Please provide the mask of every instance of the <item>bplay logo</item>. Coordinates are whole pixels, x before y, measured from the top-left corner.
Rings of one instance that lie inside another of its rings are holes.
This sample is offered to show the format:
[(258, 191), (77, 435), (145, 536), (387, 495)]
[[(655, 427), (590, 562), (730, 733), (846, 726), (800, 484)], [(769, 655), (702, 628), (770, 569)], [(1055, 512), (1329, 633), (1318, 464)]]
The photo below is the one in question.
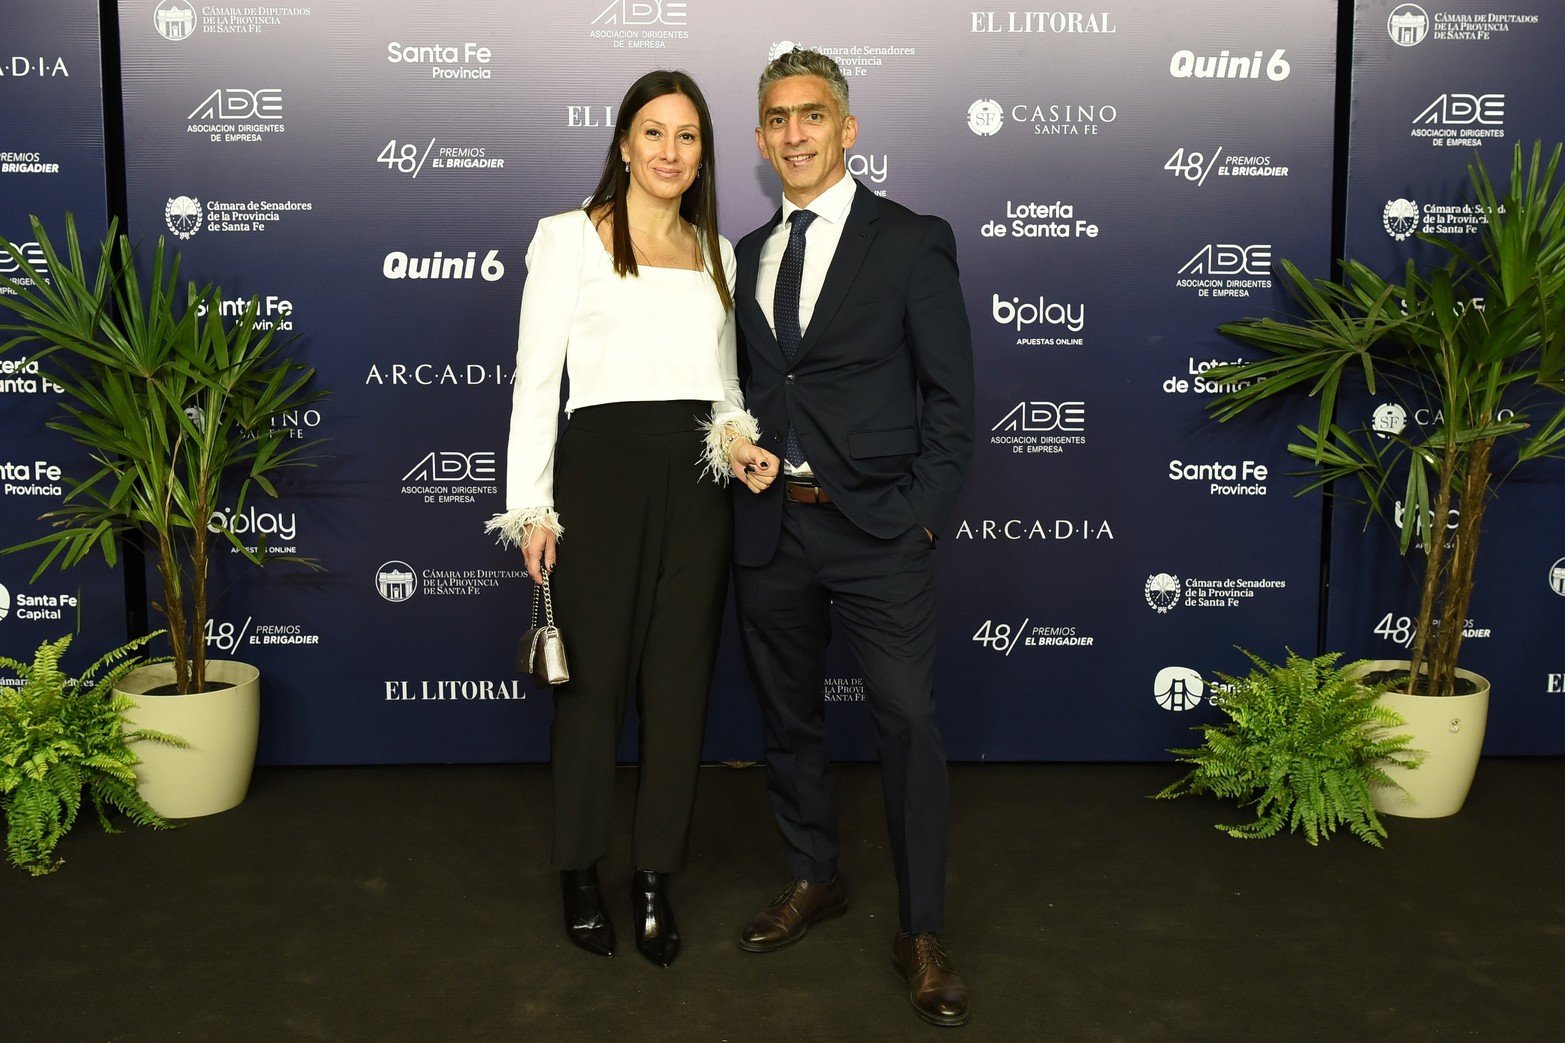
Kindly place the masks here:
[(1004, 113), (1000, 104), (993, 99), (978, 99), (971, 104), (967, 111), (967, 123), (970, 130), (978, 136), (992, 136), (998, 133), (1004, 122)]
[(1041, 295), (1034, 301), (1025, 301), (1015, 296), (1006, 299), (995, 293), (992, 297), (992, 318), (998, 325), (1012, 327), (1019, 333), (1026, 327), (1043, 325), (1063, 327), (1073, 332), (1083, 331), (1085, 324), (1085, 304), (1049, 301)]
[(866, 180), (875, 185), (881, 185), (888, 179), (889, 159), (888, 154), (872, 154), (849, 152), (845, 157), (847, 170), (850, 175)]
[(1548, 582), (1551, 590), (1558, 595), (1565, 597), (1565, 558), (1564, 556), (1551, 565), (1548, 576)]
[[(1439, 527), (1433, 507), (1428, 507), (1422, 517), (1413, 518), (1415, 534), (1421, 539), (1425, 533)], [(1461, 512), (1459, 506), (1453, 506), (1447, 509), (1444, 525), (1446, 531), (1453, 532), (1460, 526)], [(1407, 509), (1402, 499), (1398, 498), (1394, 501), (1393, 516), (1393, 524), (1400, 532), (1405, 522)]]
[(158, 33), (166, 39), (172, 41), (182, 41), (194, 33), (197, 22), (197, 15), (193, 6), (186, 0), (160, 0), (154, 11), (154, 25)]
[(410, 565), (400, 560), (392, 560), (382, 564), (377, 570), (375, 577), (376, 592), (386, 601), (396, 603), (408, 600), (416, 593), (418, 585), (417, 575)]
[(1205, 683), (1198, 671), (1187, 667), (1171, 666), (1159, 670), (1154, 679), (1154, 696), (1159, 706), (1168, 711), (1179, 712), (1194, 708), (1202, 702), (1205, 690)]
[(1144, 597), (1148, 605), (1160, 614), (1166, 614), (1179, 603), (1181, 588), (1179, 579), (1175, 574), (1159, 573), (1148, 577), (1144, 585)]
[(201, 229), (203, 215), (202, 205), (199, 199), (184, 194), (167, 200), (164, 214), (167, 226), (172, 233), (182, 240), (189, 240)]
[(1421, 44), (1428, 34), (1430, 26), (1430, 19), (1426, 11), (1419, 4), (1403, 3), (1393, 8), (1388, 17), (1387, 24), (1387, 32), (1392, 42), (1399, 47), (1412, 47)]
[[(290, 511), (257, 511), (253, 503), (242, 511), (236, 511), (231, 507), (219, 507), (207, 522), (207, 532), (232, 532), (233, 536), (251, 536), (262, 540), (277, 539), (292, 543), (299, 535), (299, 516)], [(270, 551), (284, 550), (292, 552), (293, 548), (267, 547)]]

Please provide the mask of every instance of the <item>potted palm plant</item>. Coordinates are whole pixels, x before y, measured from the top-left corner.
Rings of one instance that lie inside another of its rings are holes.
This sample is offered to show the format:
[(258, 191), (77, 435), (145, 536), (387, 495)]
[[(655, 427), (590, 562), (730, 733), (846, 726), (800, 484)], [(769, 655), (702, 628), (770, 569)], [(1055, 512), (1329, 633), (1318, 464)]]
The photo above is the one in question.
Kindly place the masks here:
[[(1565, 340), (1565, 201), (1554, 185), (1561, 146), (1547, 154), (1538, 142), (1527, 159), (1518, 143), (1502, 195), (1479, 157), (1470, 161), (1469, 176), (1484, 221), (1475, 250), (1436, 236), (1421, 235), (1445, 260), (1422, 270), (1410, 260), (1400, 281), (1389, 281), (1359, 262), (1343, 260), (1340, 280), (1310, 279), (1285, 260), (1280, 265), (1302, 315), (1296, 320), (1254, 318), (1223, 325), (1222, 332), (1268, 353), (1269, 358), (1217, 368), (1208, 378), (1240, 386), (1211, 403), (1214, 416), (1226, 421), (1281, 394), (1305, 392), (1319, 401), (1318, 419), (1289, 450), (1309, 463), (1313, 480), (1305, 490), (1356, 480), (1372, 513), (1392, 520), (1419, 579), (1419, 602), (1412, 633), (1411, 658), (1395, 667), (1406, 678), (1405, 691), (1385, 697), (1411, 723), (1415, 744), (1429, 753), (1417, 782), (1399, 776), (1411, 796), (1385, 791), (1381, 810), (1427, 818), (1456, 813), (1476, 771), (1489, 695), (1488, 681), (1458, 667), (1486, 509), (1500, 480), (1511, 468), (1565, 449)], [(1394, 422), (1351, 426), (1335, 418), (1339, 398), (1360, 393), (1428, 405), (1436, 420), (1419, 431)]]
[(221, 288), (179, 282), (180, 261), (159, 239), (144, 281), (138, 273), (132, 243), (112, 225), (90, 271), (72, 219), (66, 215), (66, 254), (58, 253), (36, 216), (30, 224), (47, 269), (40, 271), (12, 243), (0, 239), (19, 274), (0, 280), (12, 293), (6, 304), (19, 320), (0, 327), (16, 335), (0, 346), (0, 354), (23, 348), (58, 387), (62, 416), (49, 424), (86, 448), (89, 461), (82, 475), (70, 475), (64, 501), (44, 515), (52, 531), (8, 550), (46, 549), (34, 578), (53, 565), (66, 569), (98, 551), (114, 566), (119, 536), (138, 533), (162, 583), (156, 607), (166, 618), (171, 661), (133, 673), (123, 685), (139, 704), (131, 716), (150, 729), (183, 735), (193, 748), (149, 754), (141, 770), (143, 795), (167, 817), (187, 817), (224, 810), (243, 799), (254, 757), (259, 716), (258, 673), (253, 667), (206, 658), (211, 549), (221, 540), (255, 565), (278, 560), (308, 561), (293, 555), (269, 554), (265, 545), (247, 546), (217, 518), (227, 504), (239, 513), (256, 489), (275, 498), (277, 473), (309, 462), (303, 457), (317, 442), (290, 444), (287, 430), (273, 421), (322, 397), (311, 385), (314, 370), (290, 358), (273, 325), (257, 323), (257, 299), (232, 323), (223, 317)]

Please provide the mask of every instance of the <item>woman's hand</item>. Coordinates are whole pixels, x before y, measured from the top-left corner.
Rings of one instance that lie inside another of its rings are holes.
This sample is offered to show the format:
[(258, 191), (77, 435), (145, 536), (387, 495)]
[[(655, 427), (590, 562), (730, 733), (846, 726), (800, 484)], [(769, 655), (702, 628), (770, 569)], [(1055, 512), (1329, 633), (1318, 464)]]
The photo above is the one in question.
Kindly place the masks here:
[(534, 583), (543, 584), (543, 572), (553, 570), (556, 560), (557, 539), (555, 534), (543, 525), (535, 525), (523, 550), (527, 570)]
[(772, 484), (781, 472), (781, 463), (775, 455), (755, 445), (745, 438), (735, 438), (729, 449), (730, 471), (753, 493), (759, 494)]

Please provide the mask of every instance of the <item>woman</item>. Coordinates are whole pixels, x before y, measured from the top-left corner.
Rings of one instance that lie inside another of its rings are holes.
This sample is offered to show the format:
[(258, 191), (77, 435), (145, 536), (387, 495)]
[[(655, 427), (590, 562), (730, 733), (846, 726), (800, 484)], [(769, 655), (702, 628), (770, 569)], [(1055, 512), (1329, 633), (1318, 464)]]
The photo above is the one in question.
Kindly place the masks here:
[[(635, 692), (640, 724), (632, 883), (638, 950), (664, 968), (678, 956), (679, 938), (668, 893), (669, 873), (683, 866), (729, 564), (731, 522), (724, 484), (732, 472), (753, 492), (765, 490), (781, 468), (775, 456), (753, 445), (755, 422), (744, 410), (738, 379), (732, 304), (733, 251), (717, 231), (713, 143), (708, 108), (696, 84), (683, 72), (655, 71), (636, 80), (623, 99), (600, 183), (584, 208), (543, 219), (528, 250), (509, 443), (507, 509), (486, 527), (522, 547), (534, 583), (549, 572), (554, 606), (570, 657), (572, 681), (556, 688), (551, 760), (555, 793), (554, 863), (561, 873), (567, 936), (596, 955), (613, 956), (615, 931), (603, 907), (596, 866), (610, 848), (616, 747), (629, 696)], [(569, 375), (568, 425), (555, 446), (562, 370)]]

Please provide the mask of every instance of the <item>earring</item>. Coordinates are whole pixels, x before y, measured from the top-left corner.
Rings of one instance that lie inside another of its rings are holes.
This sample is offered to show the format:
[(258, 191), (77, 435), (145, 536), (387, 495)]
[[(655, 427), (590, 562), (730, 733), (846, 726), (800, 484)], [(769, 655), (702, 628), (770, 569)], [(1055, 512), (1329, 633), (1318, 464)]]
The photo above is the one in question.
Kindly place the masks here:
[(629, 165), (628, 160), (624, 160), (624, 171), (628, 173), (630, 168)]

